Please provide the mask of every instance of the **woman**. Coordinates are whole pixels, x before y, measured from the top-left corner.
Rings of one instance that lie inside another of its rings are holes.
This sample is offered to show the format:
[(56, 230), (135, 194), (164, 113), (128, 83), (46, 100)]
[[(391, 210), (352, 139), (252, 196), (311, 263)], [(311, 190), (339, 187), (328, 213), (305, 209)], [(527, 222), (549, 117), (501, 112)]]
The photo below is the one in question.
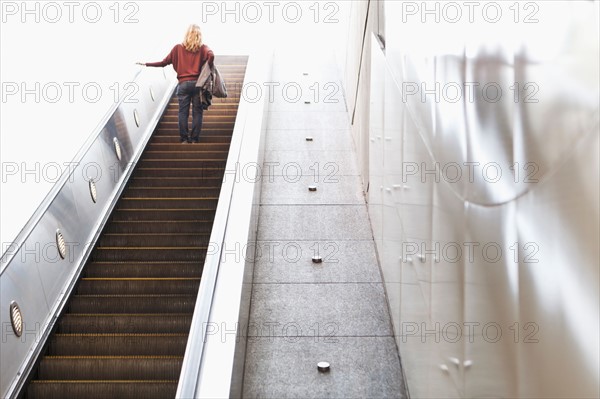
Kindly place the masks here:
[[(200, 89), (195, 87), (196, 82), (199, 76), (201, 68), (207, 60), (212, 67), (214, 60), (214, 55), (211, 49), (202, 43), (202, 34), (198, 25), (190, 25), (186, 33), (183, 43), (175, 45), (171, 51), (163, 61), (158, 62), (139, 64), (151, 67), (162, 67), (172, 64), (177, 74), (177, 78), (179, 82), (176, 93), (178, 98), (179, 106), (178, 120), (179, 124), (180, 139), (181, 143), (198, 143), (202, 124), (203, 110), (200, 95)], [(192, 105), (192, 127), (191, 136), (189, 133), (188, 122), (190, 102)]]

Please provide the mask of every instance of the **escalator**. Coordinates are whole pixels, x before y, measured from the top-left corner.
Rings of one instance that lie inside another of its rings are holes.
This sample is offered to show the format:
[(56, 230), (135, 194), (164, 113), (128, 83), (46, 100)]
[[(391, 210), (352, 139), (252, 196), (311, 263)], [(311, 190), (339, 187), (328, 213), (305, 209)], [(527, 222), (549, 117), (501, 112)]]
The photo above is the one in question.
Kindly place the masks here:
[(27, 399), (42, 398), (167, 398), (175, 396), (195, 304), (236, 116), (247, 57), (217, 57), (215, 61), (228, 86), (229, 98), (213, 100), (213, 105), (204, 114), (204, 123), (199, 144), (180, 144), (177, 120), (177, 98), (173, 97), (139, 160), (94, 249), (30, 377), (20, 396)]

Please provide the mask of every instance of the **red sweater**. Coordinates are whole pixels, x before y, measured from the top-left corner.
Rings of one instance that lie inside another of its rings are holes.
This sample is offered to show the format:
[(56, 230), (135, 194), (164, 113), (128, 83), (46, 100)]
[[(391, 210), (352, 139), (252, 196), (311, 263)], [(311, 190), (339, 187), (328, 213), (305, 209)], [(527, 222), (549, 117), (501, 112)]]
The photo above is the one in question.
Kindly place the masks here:
[(186, 81), (197, 80), (199, 76), (201, 67), (208, 59), (209, 65), (213, 65), (214, 59), (214, 54), (207, 45), (202, 45), (200, 50), (194, 53), (187, 50), (181, 44), (177, 44), (166, 57), (163, 61), (159, 62), (148, 63), (144, 64), (149, 67), (163, 67), (172, 64), (177, 74), (177, 78), (180, 83)]

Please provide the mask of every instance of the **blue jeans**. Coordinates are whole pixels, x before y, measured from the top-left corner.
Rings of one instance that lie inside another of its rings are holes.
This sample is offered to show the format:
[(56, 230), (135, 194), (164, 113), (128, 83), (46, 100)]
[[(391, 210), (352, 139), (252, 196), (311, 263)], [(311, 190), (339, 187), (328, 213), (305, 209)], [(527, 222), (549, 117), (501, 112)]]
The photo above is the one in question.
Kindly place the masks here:
[[(200, 88), (195, 88), (196, 80), (179, 83), (177, 87), (177, 94), (179, 106), (178, 120), (179, 126), (180, 138), (181, 142), (198, 142), (202, 126), (203, 110), (200, 95)], [(191, 136), (189, 133), (188, 123), (190, 103), (192, 104), (192, 125)]]

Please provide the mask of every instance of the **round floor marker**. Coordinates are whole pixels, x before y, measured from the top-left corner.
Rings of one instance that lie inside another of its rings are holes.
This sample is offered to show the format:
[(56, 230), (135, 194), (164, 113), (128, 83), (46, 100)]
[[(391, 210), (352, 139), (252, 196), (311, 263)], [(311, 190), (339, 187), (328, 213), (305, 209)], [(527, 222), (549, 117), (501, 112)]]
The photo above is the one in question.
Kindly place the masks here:
[(308, 188), (309, 191), (313, 192), (317, 191), (317, 186), (315, 185), (310, 185)]
[(322, 263), (323, 260), (321, 256), (313, 256), (312, 258), (312, 262), (315, 263)]
[(317, 367), (320, 372), (326, 372), (330, 371), (330, 363), (328, 362), (322, 361), (317, 364)]

